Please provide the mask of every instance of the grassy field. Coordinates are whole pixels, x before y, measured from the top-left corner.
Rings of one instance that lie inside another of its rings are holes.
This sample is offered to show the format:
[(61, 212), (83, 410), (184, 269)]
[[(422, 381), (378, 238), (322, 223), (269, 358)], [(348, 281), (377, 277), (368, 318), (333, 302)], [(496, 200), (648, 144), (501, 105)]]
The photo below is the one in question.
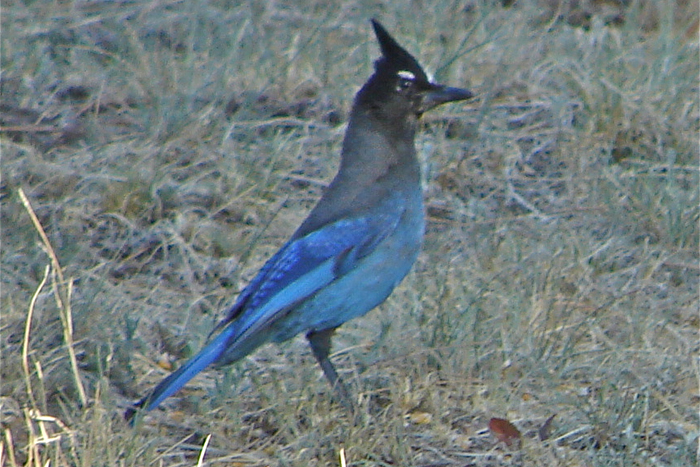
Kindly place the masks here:
[[(340, 466), (440, 466), (690, 466), (699, 463), (699, 198), (698, 4), (690, 1), (344, 2), (249, 2), (156, 0), (63, 2), (3, 1), (0, 124), (2, 146), (0, 351), (2, 355), (0, 466)], [(246, 282), (301, 222), (335, 172), (349, 106), (379, 53), (368, 20), (375, 16), (442, 82), (472, 89), (479, 97), (426, 114), (417, 146), (424, 165), (428, 226), (423, 252), (413, 271), (383, 306), (339, 329), (333, 359), (359, 400), (356, 418), (332, 401), (329, 388), (302, 337), (281, 346), (268, 345), (227, 371), (207, 371), (132, 429), (121, 418), (125, 408), (198, 349)], [(491, 418), (508, 419), (522, 435), (509, 445), (488, 429)]]

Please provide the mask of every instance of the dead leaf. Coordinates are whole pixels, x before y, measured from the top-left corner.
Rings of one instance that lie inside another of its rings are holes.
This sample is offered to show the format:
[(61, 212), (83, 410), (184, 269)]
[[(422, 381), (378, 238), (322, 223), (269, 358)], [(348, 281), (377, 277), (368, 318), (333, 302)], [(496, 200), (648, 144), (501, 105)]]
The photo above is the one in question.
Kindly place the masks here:
[(511, 423), (508, 420), (499, 418), (492, 418), (489, 422), (489, 429), (499, 441), (503, 442), (510, 447), (513, 443), (514, 440), (520, 440), (521, 434), (517, 428)]

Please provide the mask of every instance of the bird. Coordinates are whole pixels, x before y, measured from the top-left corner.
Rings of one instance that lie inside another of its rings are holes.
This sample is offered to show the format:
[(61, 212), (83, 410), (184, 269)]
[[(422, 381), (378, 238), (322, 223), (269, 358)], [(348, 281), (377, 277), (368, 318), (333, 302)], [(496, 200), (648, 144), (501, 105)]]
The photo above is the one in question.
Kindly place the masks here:
[(341, 324), (365, 314), (384, 302), (411, 269), (419, 253), (425, 228), (424, 206), (421, 179), (421, 170), (415, 147), (415, 138), (421, 114), (442, 104), (469, 99), (474, 95), (470, 90), (439, 84), (430, 79), (417, 60), (398, 43), (375, 18), (371, 22), (382, 55), (374, 62), (374, 72), (355, 96), (342, 146), (339, 170), (316, 205), (287, 242), (265, 264), (242, 292), (212, 333), (213, 337), (203, 349), (162, 381), (147, 395), (127, 410), (126, 418), (130, 420), (138, 412), (150, 412), (209, 365), (219, 367), (237, 362), (262, 345), (271, 342), (282, 343), (304, 332), (313, 353), (325, 376), (344, 404), (354, 406), (350, 395), (329, 358), (333, 333)]

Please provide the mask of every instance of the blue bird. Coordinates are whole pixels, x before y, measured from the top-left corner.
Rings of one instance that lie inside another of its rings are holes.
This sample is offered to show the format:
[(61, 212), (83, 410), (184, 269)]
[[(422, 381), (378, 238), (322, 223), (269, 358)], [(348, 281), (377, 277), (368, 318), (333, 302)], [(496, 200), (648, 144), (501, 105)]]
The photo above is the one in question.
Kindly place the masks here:
[(349, 395), (329, 358), (334, 330), (347, 321), (365, 314), (383, 302), (407, 274), (417, 258), (424, 233), (424, 211), (419, 168), (414, 141), (419, 119), (424, 112), (444, 103), (469, 99), (473, 94), (467, 90), (448, 87), (431, 81), (413, 56), (401, 47), (378, 21), (371, 20), (382, 54), (375, 64), (375, 72), (356, 95), (343, 143), (339, 171), (316, 206), (286, 244), (269, 259), (239, 297), (217, 329), (218, 333), (200, 352), (155, 387), (152, 392), (127, 412), (128, 419), (140, 408), (150, 411), (181, 388), (196, 375), (210, 365), (222, 366), (236, 362), (267, 342), (283, 342), (305, 332), (314, 355), (328, 380), (344, 402), (352, 406)]

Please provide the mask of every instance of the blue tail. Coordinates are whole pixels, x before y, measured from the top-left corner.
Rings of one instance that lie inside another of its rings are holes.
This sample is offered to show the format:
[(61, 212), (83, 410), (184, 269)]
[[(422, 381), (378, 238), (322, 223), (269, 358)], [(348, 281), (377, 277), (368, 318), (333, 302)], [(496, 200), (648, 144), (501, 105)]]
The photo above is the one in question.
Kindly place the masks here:
[[(200, 372), (220, 358), (223, 353), (231, 344), (232, 338), (236, 333), (237, 326), (227, 326), (221, 333), (196, 355), (176, 371), (168, 376), (159, 384), (154, 389), (151, 393), (136, 404), (136, 408), (142, 408), (147, 411), (151, 411), (155, 408), (164, 400), (175, 393)], [(129, 421), (136, 412), (135, 408), (127, 410), (126, 417)]]

